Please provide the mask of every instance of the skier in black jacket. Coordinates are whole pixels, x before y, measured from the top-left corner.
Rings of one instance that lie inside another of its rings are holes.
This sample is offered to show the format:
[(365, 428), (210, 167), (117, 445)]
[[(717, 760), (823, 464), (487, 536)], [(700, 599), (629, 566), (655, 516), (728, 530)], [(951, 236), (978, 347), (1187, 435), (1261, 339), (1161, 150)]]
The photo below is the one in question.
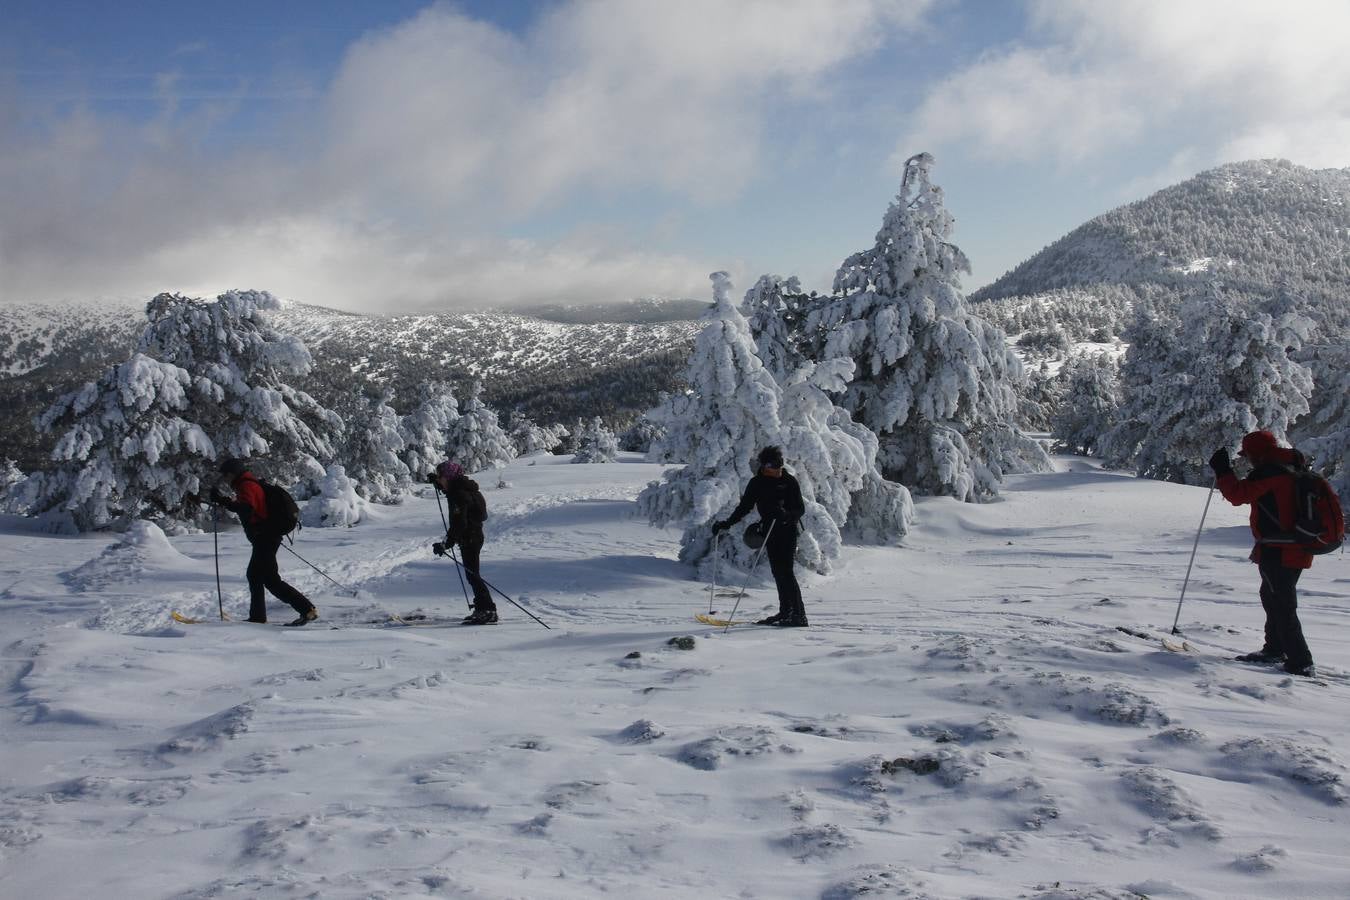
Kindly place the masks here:
[(498, 613), (489, 588), (479, 575), (481, 549), (485, 540), (483, 524), (487, 517), (486, 502), (476, 481), (467, 477), (461, 465), (447, 460), (439, 464), (431, 480), (447, 499), (449, 523), (444, 539), (433, 544), (433, 552), (442, 557), (450, 547), (458, 544), (461, 551), (463, 568), (473, 589), (473, 612), (462, 621), (467, 625), (495, 624), (498, 620)]
[(769, 529), (765, 549), (778, 592), (779, 612), (756, 623), (784, 627), (806, 627), (808, 623), (801, 593), (793, 569), (800, 519), (805, 514), (805, 507), (798, 481), (785, 469), (781, 448), (767, 445), (759, 454), (759, 471), (749, 482), (739, 503), (728, 518), (712, 524), (714, 534), (728, 529), (755, 507), (765, 528)]

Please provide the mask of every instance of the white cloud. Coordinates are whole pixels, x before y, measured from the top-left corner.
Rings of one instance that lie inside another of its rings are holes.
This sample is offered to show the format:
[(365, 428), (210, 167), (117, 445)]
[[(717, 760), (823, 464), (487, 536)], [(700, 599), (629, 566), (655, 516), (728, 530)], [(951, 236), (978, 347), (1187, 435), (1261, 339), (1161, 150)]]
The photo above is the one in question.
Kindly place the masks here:
[(1209, 163), (1281, 154), (1303, 164), (1350, 166), (1350, 143), (1344, 139), (1350, 114), (1350, 55), (1344, 52), (1344, 36), (1350, 33), (1350, 5), (1338, 0), (1304, 0), (1293, 4), (1232, 0), (1176, 3), (1163, 0), (1105, 3), (1088, 0), (1040, 0), (1032, 5), (1033, 33), (1041, 40), (993, 52), (933, 87), (895, 152), (900, 158), (917, 149), (966, 144), (978, 155), (1022, 162), (1044, 157), (1071, 164), (1148, 145), (1172, 154), (1191, 152)]
[(675, 202), (717, 202), (746, 188), (763, 162), (766, 122), (776, 106), (794, 97), (829, 95), (832, 74), (883, 43), (897, 29), (914, 27), (931, 0), (775, 0), (659, 2), (652, 0), (579, 0), (555, 6), (522, 36), (508, 33), (447, 6), (432, 6), (406, 22), (367, 35), (351, 47), (313, 113), (299, 117), (295, 132), (265, 147), (230, 139), (228, 152), (199, 137), (222, 135), (215, 116), (230, 117), (234, 98), (209, 109), (179, 103), (180, 78), (169, 72), (157, 81), (163, 112), (154, 122), (127, 123), (78, 112), (36, 134), (0, 136), (0, 184), (23, 201), (0, 208), (0, 300), (248, 285), (311, 302), (388, 310), (391, 304), (476, 304), (559, 298), (608, 300), (657, 293), (702, 295), (709, 268), (726, 268), (727, 260), (689, 260), (679, 253), (566, 237), (529, 243), (511, 241), (537, 216), (571, 203), (566, 219), (584, 226), (594, 205), (655, 193)]

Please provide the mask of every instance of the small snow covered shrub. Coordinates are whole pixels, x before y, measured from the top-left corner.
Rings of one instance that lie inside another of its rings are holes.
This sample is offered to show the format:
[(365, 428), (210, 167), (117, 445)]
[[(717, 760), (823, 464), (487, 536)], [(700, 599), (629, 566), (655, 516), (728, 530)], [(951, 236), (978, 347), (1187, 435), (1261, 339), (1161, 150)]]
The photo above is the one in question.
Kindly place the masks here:
[(303, 505), (301, 521), (306, 527), (328, 527), (353, 526), (360, 522), (366, 508), (366, 502), (357, 492), (354, 484), (347, 476), (341, 465), (334, 464), (327, 467), (325, 477), (317, 484), (317, 492)]
[(606, 463), (614, 461), (619, 450), (617, 436), (606, 427), (602, 419), (597, 416), (587, 423), (578, 439), (578, 449), (572, 460), (573, 463)]

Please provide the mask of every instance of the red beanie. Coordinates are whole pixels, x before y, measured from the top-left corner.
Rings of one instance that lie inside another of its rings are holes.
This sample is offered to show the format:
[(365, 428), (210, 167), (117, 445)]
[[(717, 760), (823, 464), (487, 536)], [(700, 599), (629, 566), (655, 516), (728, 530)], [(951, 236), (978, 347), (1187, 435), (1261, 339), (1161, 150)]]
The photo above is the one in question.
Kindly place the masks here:
[(1242, 440), (1239, 455), (1254, 461), (1268, 458), (1279, 446), (1278, 441), (1271, 431), (1262, 430), (1247, 434)]

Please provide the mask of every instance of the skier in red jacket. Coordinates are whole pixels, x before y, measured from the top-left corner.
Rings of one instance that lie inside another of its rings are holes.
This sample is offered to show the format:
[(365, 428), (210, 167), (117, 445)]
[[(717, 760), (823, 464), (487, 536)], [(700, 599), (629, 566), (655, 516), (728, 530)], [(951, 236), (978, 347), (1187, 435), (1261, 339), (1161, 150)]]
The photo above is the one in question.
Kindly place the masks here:
[(318, 618), (317, 608), (306, 596), (280, 578), (277, 555), (284, 538), (268, 525), (269, 516), (264, 489), (242, 460), (228, 457), (220, 466), (220, 472), (231, 478), (235, 496), (232, 500), (213, 487), (210, 496), (212, 502), (236, 513), (252, 546), (252, 554), (246, 572), (251, 598), (248, 622), (263, 623), (267, 622), (265, 589), (293, 607), (299, 616), (287, 625), (302, 626)]
[(1293, 468), (1304, 464), (1302, 453), (1281, 446), (1270, 431), (1254, 431), (1243, 438), (1239, 455), (1251, 462), (1252, 471), (1240, 481), (1233, 472), (1227, 449), (1220, 449), (1209, 460), (1219, 491), (1234, 506), (1251, 504), (1250, 525), (1256, 542), (1250, 559), (1258, 564), (1262, 580), (1260, 596), (1266, 615), (1263, 648), (1236, 658), (1243, 661), (1282, 664), (1285, 672), (1312, 677), (1316, 672), (1297, 613), (1296, 585), (1303, 570), (1311, 567), (1313, 555), (1301, 546), (1289, 543), (1264, 543), (1268, 539), (1291, 533), (1295, 518), (1295, 486)]

